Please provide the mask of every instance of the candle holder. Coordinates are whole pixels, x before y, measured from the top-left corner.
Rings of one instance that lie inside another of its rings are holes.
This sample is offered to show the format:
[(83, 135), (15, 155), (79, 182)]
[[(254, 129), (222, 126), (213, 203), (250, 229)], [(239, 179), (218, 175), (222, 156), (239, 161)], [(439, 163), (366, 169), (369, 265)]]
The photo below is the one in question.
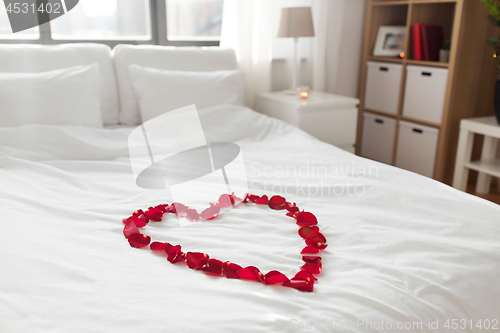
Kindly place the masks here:
[(309, 96), (309, 90), (310, 90), (308, 86), (301, 86), (297, 88), (298, 95), (300, 96), (301, 100), (307, 100)]

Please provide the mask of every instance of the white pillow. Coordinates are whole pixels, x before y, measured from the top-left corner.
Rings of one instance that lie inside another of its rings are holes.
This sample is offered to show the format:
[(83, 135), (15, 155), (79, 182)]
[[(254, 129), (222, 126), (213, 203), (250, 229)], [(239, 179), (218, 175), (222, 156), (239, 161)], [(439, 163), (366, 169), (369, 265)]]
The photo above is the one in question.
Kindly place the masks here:
[(198, 109), (204, 108), (220, 104), (228, 104), (243, 105), (243, 96), (244, 76), (241, 70), (229, 70), (202, 72), (172, 71), (143, 67), (136, 65), (130, 65), (129, 69), (136, 95), (139, 102), (140, 112), (143, 123), (166, 112), (190, 105), (195, 104)]
[(131, 45), (121, 44), (114, 47), (112, 54), (117, 78), (117, 83), (119, 92), (120, 106), (120, 123), (127, 125), (137, 125), (141, 123), (141, 119), (139, 111), (139, 107), (129, 70), (130, 65), (136, 65), (164, 70), (181, 71), (206, 71), (233, 70), (238, 68), (235, 53), (232, 49), (228, 49), (216, 47), (173, 47), (153, 45)]
[(97, 64), (83, 66), (79, 66), (38, 73), (0, 73), (0, 127), (13, 127), (28, 124), (63, 125), (74, 125), (94, 127), (102, 127), (102, 120), (100, 106), (99, 81), (99, 68)]
[(81, 43), (70, 43), (68, 44), (52, 45), (20, 44), (16, 45), (12, 44), (0, 44), (0, 72), (11, 73), (37, 73), (63, 69), (75, 66), (88, 66), (96, 63), (99, 65), (100, 87), (100, 97), (102, 120), (105, 125), (118, 125), (119, 106), (117, 86), (111, 54), (111, 50), (109, 46), (103, 44)]

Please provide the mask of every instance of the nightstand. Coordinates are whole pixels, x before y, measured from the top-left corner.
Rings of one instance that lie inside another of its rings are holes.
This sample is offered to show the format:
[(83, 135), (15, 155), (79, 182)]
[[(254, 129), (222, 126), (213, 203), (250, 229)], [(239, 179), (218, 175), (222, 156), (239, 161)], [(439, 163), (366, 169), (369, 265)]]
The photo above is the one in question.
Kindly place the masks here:
[(287, 95), (281, 92), (262, 93), (256, 96), (255, 105), (256, 111), (284, 121), (305, 131), (323, 141), (329, 143), (347, 151), (354, 153), (355, 149), (356, 138), (358, 103), (358, 99), (321, 92), (311, 91), (307, 100), (301, 100), (299, 96), (291, 95)]

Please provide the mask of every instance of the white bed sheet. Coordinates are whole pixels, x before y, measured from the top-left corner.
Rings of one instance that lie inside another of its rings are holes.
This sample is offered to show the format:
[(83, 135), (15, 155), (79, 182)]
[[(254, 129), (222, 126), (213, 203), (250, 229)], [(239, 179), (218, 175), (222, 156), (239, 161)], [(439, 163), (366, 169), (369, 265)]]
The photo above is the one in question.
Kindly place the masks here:
[[(330, 246), (322, 253), (323, 269), (312, 293), (240, 280), (211, 277), (180, 264), (174, 265), (150, 251), (131, 248), (122, 234), (122, 220), (135, 210), (168, 201), (162, 191), (141, 189), (135, 186), (128, 159), (127, 138), (130, 128), (102, 129), (32, 125), (0, 130), (0, 264), (0, 332), (24, 332), (322, 332), (453, 331), (444, 327), (447, 320), (500, 320), (500, 241), (500, 206), (455, 190), (428, 178), (358, 157), (321, 142), (281, 122), (238, 106), (220, 106), (200, 111), (209, 141), (233, 141), (241, 144), (253, 193), (272, 195), (286, 189), (286, 198), (316, 215)], [(259, 267), (264, 273), (275, 268), (292, 277), (301, 263), (300, 252), (304, 243), (297, 235), (297, 226), (281, 212), (250, 204), (229, 211), (214, 220), (180, 228), (170, 216), (162, 223), (147, 226), (147, 231), (155, 239), (183, 245), (183, 250), (205, 252), (216, 258)], [(468, 327), (462, 332), (484, 332), (489, 330)], [(329, 177), (322, 175), (320, 166), (328, 167)], [(397, 329), (407, 323), (412, 323), (412, 329)], [(438, 320), (440, 329), (428, 328)], [(327, 195), (332, 186), (336, 193)], [(422, 328), (415, 327), (413, 323), (422, 323)]]

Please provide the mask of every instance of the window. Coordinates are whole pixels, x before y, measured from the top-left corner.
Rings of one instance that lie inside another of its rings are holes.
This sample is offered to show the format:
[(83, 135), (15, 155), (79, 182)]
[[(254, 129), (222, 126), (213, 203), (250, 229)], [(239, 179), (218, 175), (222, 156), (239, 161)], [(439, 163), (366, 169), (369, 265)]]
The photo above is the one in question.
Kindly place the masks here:
[(40, 36), (38, 27), (33, 28), (16, 33), (12, 33), (12, 31), (7, 13), (6, 8), (3, 4), (3, 0), (0, 4), (0, 39), (7, 39), (30, 40), (37, 40)]
[[(122, 43), (172, 45), (219, 45), (223, 6), (223, 0), (80, 0), (70, 11), (46, 24), (13, 34), (10, 25), (6, 9), (0, 0), (0, 43), (15, 43), (24, 42), (50, 44), (87, 41), (99, 42), (112, 46)], [(63, 8), (67, 0), (29, 0), (36, 2), (36, 7), (45, 4), (61, 3)], [(37, 13), (39, 18), (45, 17), (51, 13)]]
[(149, 0), (83, 0), (73, 9), (62, 17), (50, 22), (52, 39), (58, 40), (152, 40), (151, 28)]
[(167, 40), (220, 40), (223, 4), (223, 0), (166, 0), (167, 30)]

